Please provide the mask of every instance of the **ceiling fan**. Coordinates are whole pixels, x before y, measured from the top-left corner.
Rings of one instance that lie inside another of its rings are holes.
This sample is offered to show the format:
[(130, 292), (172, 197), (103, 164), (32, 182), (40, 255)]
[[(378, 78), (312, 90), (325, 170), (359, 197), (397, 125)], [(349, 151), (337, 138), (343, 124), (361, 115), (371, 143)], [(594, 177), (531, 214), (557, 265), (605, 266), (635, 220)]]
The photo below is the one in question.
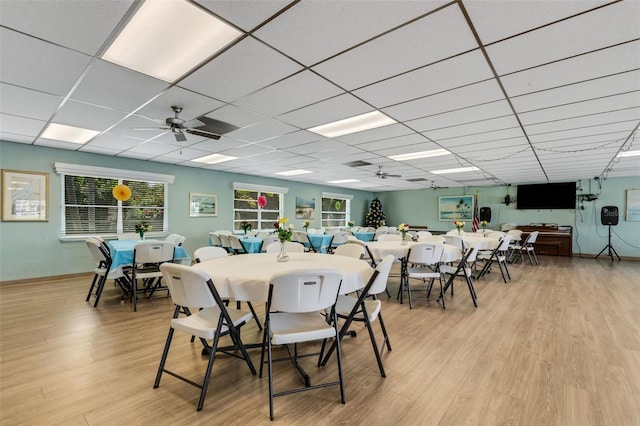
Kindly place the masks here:
[(377, 177), (380, 179), (385, 179), (389, 177), (394, 177), (399, 178), (402, 176), (400, 175), (388, 174), (382, 170), (383, 166), (382, 165), (378, 165), (379, 169), (376, 173), (376, 177)]
[(178, 106), (172, 106), (171, 108), (174, 112), (174, 117), (169, 117), (165, 119), (165, 126), (161, 127), (155, 127), (135, 128), (132, 130), (139, 130), (160, 129), (170, 131), (174, 134), (176, 141), (183, 142), (187, 140), (185, 133), (191, 134), (216, 140), (220, 140), (220, 135), (237, 129), (238, 127), (228, 123), (223, 122), (203, 116), (196, 119), (203, 125), (195, 127), (186, 126), (185, 121), (178, 116), (184, 109)]

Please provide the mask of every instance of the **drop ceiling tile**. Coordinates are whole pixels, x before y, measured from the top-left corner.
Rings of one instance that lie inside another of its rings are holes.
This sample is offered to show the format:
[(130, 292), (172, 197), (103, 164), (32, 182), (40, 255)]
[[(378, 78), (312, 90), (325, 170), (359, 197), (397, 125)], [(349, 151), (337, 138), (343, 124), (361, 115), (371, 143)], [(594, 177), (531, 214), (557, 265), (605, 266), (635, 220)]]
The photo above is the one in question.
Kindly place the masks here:
[(148, 141), (144, 143), (137, 145), (126, 151), (127, 154), (136, 154), (145, 155), (149, 158), (154, 158), (168, 153), (174, 151), (179, 148), (173, 145), (165, 143), (154, 141)]
[(466, 85), (479, 82), (494, 77), (480, 50), (476, 50), (414, 71), (391, 78), (355, 91), (354, 94), (379, 108), (384, 108), (396, 104)]
[(120, 136), (112, 133), (104, 133), (97, 136), (86, 144), (85, 148), (91, 147), (92, 148), (102, 148), (112, 150), (119, 152), (131, 149), (141, 142), (139, 139), (135, 139), (124, 136)]
[(444, 148), (448, 149), (463, 145), (483, 143), (493, 141), (510, 140), (514, 138), (518, 138), (523, 136), (523, 131), (519, 128), (510, 128), (469, 135), (459, 136), (452, 136), (452, 133), (448, 134), (442, 134), (443, 137), (439, 139), (435, 139), (435, 141)]
[(328, 98), (343, 93), (341, 89), (321, 78), (309, 71), (303, 71), (280, 82), (245, 97), (234, 102), (235, 105), (260, 113), (274, 116), (282, 114)]
[(424, 132), (430, 139), (437, 141), (468, 135), (474, 135), (506, 129), (520, 129), (516, 119), (513, 115), (509, 115), (496, 118), (462, 124), (455, 126), (432, 130)]
[(293, 111), (276, 117), (278, 119), (286, 123), (302, 128), (308, 128), (355, 116), (361, 114), (372, 111), (372, 107), (350, 94), (343, 94)]
[(42, 138), (37, 138), (34, 145), (44, 146), (54, 148), (72, 150), (77, 150), (82, 146), (79, 144), (54, 140)]
[(401, 124), (392, 124), (386, 126), (342, 136), (335, 139), (351, 145), (391, 138), (407, 135), (414, 133), (408, 128)]
[(206, 116), (214, 119), (232, 124), (241, 127), (249, 126), (268, 119), (267, 116), (255, 113), (247, 110), (230, 104), (227, 104), (207, 115)]
[(228, 134), (227, 135), (235, 139), (250, 142), (257, 142), (294, 132), (298, 129), (276, 120), (265, 120), (265, 121), (233, 131)]
[(91, 130), (104, 131), (125, 118), (126, 114), (121, 112), (89, 104), (69, 100), (64, 104), (52, 119), (53, 122), (77, 127), (86, 128)]
[[(637, 20), (640, 15), (640, 2), (632, 1), (610, 5), (595, 13), (587, 13), (492, 45), (487, 47), (487, 52), (498, 73), (503, 74), (546, 63), (563, 59), (571, 56), (635, 39), (640, 38), (640, 27)], [(615, 27), (602, 25), (603, 22), (616, 22)], [(552, 49), (531, 48), (535, 46), (553, 46)]]
[(0, 128), (2, 132), (16, 135), (29, 136), (32, 140), (43, 130), (46, 125), (46, 121), (32, 119), (0, 113)]
[(174, 86), (165, 91), (151, 102), (138, 110), (137, 114), (146, 116), (164, 122), (167, 117), (174, 117), (175, 114), (171, 107), (176, 106), (184, 108), (179, 114), (179, 117), (187, 122), (196, 118), (204, 115), (224, 105), (223, 103), (217, 100)]
[(551, 88), (574, 83), (640, 68), (640, 56), (637, 52), (640, 47), (640, 41), (617, 46), (542, 66), (499, 77), (509, 96), (516, 96)]
[[(457, 4), (452, 5), (403, 27), (382, 36), (316, 66), (313, 69), (345, 88), (350, 90), (447, 58), (478, 47), (476, 42)], [(407, 40), (420, 40), (420, 43), (407, 43)], [(430, 46), (426, 50), (423, 46)], [(441, 36), (447, 34), (446, 38)]]
[(605, 113), (595, 114), (580, 117), (557, 120), (535, 124), (525, 126), (525, 132), (532, 134), (537, 134), (583, 128), (587, 128), (595, 126), (627, 122), (631, 122), (636, 123), (640, 121), (640, 107), (635, 108)]
[[(407, 125), (419, 132), (424, 132), (430, 135), (435, 131), (439, 129), (445, 129), (456, 126), (462, 126), (468, 123), (475, 123), (500, 118), (513, 116), (513, 113), (507, 101), (497, 101), (487, 104), (465, 108), (454, 111), (409, 121), (408, 120)], [(506, 120), (510, 122), (509, 127), (514, 125), (512, 120)]]
[(537, 143), (555, 139), (568, 138), (585, 137), (598, 134), (609, 133), (621, 131), (630, 133), (638, 122), (624, 122), (624, 123), (601, 125), (584, 128), (563, 131), (535, 134), (529, 134), (529, 137), (532, 143)]
[(75, 2), (53, 1), (55, 2), (39, 1), (3, 0), (0, 18), (0, 24), (9, 26), (14, 29), (41, 39), (48, 40), (59, 45), (91, 55), (95, 55), (130, 7), (134, 4), (134, 0)]
[(609, 0), (604, 1), (574, 2), (570, 1), (552, 2), (532, 2), (486, 1), (482, 2), (470, 1), (464, 3), (482, 43), (487, 44), (536, 28), (607, 3)]
[(297, 131), (267, 139), (260, 142), (261, 145), (279, 149), (284, 149), (295, 146), (319, 140), (323, 137), (316, 134), (303, 130), (301, 131)]
[(496, 80), (491, 79), (443, 92), (398, 104), (387, 108), (381, 109), (384, 113), (397, 120), (402, 120), (406, 121), (429, 116), (444, 112), (451, 111), (471, 106), (485, 104), (504, 99), (504, 96)]
[(367, 142), (353, 145), (363, 150), (374, 152), (386, 148), (399, 148), (406, 149), (406, 152), (414, 152), (409, 150), (408, 146), (413, 146), (418, 145), (415, 151), (423, 151), (440, 148), (435, 144), (427, 140), (424, 136), (417, 134), (410, 134), (407, 135), (379, 140), (372, 142)]
[(103, 147), (86, 144), (78, 149), (78, 151), (91, 153), (112, 156), (116, 156), (122, 152), (117, 149)]
[[(391, 29), (444, 4), (446, 1), (389, 1), (369, 2), (365, 8), (357, 2), (300, 2), (281, 15), (274, 21), (256, 31), (255, 36), (263, 40), (268, 44), (277, 46), (286, 54), (307, 65), (311, 65)], [(358, 22), (366, 22), (368, 25), (353, 25)], [(327, 27), (331, 27), (331, 31), (327, 31)]]
[(52, 95), (7, 84), (0, 83), (0, 112), (32, 119), (47, 120), (51, 118), (63, 99), (62, 97)]
[(247, 31), (251, 30), (267, 20), (289, 4), (292, 0), (271, 0), (267, 1), (259, 0), (227, 1), (213, 0), (199, 0), (198, 3), (233, 24)]
[(71, 96), (72, 99), (86, 102), (123, 111), (128, 111), (139, 107), (168, 87), (168, 83), (133, 71), (102, 60), (96, 60)]
[(2, 40), (2, 49), (0, 49), (0, 61), (2, 68), (0, 78), (3, 83), (7, 83), (55, 95), (66, 96), (92, 59), (83, 54), (32, 38), (7, 29), (0, 27), (0, 40)]
[(226, 102), (231, 102), (299, 71), (302, 67), (271, 48), (252, 38), (248, 37), (220, 55), (181, 81), (177, 85)]

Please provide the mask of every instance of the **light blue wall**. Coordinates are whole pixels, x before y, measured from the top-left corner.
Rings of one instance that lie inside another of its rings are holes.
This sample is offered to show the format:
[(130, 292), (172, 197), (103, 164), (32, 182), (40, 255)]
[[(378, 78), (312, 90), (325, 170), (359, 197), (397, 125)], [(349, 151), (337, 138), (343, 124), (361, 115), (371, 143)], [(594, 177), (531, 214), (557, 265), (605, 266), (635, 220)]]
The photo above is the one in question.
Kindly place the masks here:
[[(512, 198), (516, 199), (516, 187), (479, 187), (402, 191), (375, 194), (380, 200), (389, 226), (404, 223), (416, 225), (425, 225), (434, 230), (448, 230), (452, 228), (451, 222), (439, 222), (438, 217), (438, 200), (439, 196), (460, 195), (472, 195), (478, 190), (479, 207), (490, 207), (492, 211), (492, 219), (489, 227), (499, 229), (500, 224), (509, 222), (524, 225), (532, 223), (551, 223), (574, 226), (573, 253), (598, 254), (607, 244), (609, 227), (601, 225), (600, 216), (601, 206), (617, 205), (621, 212), (618, 226), (612, 226), (612, 245), (620, 256), (640, 258), (640, 222), (629, 222), (625, 220), (626, 189), (640, 189), (640, 177), (629, 178), (609, 178), (602, 181), (601, 189), (595, 180), (585, 180), (578, 182), (583, 194), (592, 193), (599, 194), (597, 201), (583, 202), (584, 210), (516, 210), (516, 202), (507, 206), (502, 202), (508, 191)], [(471, 231), (471, 222), (467, 221), (465, 230)]]
[[(366, 213), (373, 195), (367, 192), (305, 184), (296, 182), (262, 178), (166, 164), (27, 145), (0, 141), (0, 168), (33, 171), (49, 173), (49, 222), (0, 222), (0, 281), (69, 274), (91, 271), (93, 263), (90, 258), (84, 242), (62, 242), (58, 237), (60, 225), (61, 195), (61, 178), (54, 170), (54, 162), (59, 162), (175, 175), (175, 182), (169, 186), (168, 210), (170, 231), (187, 236), (185, 247), (190, 254), (198, 247), (207, 245), (208, 232), (220, 229), (232, 229), (233, 209), (233, 195), (232, 182), (239, 182), (286, 187), (290, 189), (284, 200), (284, 214), (300, 230), (304, 220), (295, 218), (295, 196), (299, 195), (316, 199), (316, 218), (312, 222), (311, 227), (320, 227), (320, 203), (323, 191), (353, 195), (351, 212), (354, 220), (359, 223)], [(188, 192), (213, 193), (218, 195), (218, 216), (213, 218), (190, 218), (188, 208)]]

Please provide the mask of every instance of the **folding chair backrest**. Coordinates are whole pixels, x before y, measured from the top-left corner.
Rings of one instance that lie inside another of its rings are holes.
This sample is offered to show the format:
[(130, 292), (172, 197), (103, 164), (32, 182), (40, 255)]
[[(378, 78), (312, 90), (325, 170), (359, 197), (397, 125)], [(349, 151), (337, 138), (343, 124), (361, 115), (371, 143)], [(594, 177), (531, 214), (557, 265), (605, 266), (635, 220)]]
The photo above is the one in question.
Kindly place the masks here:
[(229, 240), (232, 249), (236, 251), (245, 252), (244, 246), (242, 244), (239, 238), (233, 235), (231, 235), (227, 237)]
[(516, 229), (512, 229), (507, 231), (507, 235), (511, 236), (513, 240), (518, 241), (521, 239), (522, 231), (523, 230)]
[(303, 244), (299, 242), (298, 242), (289, 241), (285, 242), (285, 251), (289, 252), (290, 253), (303, 253), (305, 252), (305, 248)]
[(270, 235), (270, 236), (263, 238), (262, 243), (261, 250), (266, 252), (266, 248), (273, 243), (279, 242), (279, 239), (277, 235)]
[(340, 255), (360, 259), (364, 256), (365, 252), (365, 247), (356, 243), (348, 242), (349, 243), (338, 246), (334, 251), (334, 255)]
[(194, 253), (194, 257), (197, 263), (200, 263), (207, 260), (215, 258), (226, 257), (228, 256), (228, 252), (221, 247), (206, 246), (196, 249)]
[(172, 261), (174, 257), (174, 253), (175, 247), (173, 243), (164, 241), (140, 241), (134, 247), (134, 263), (158, 263)]
[(373, 280), (374, 280), (367, 292), (367, 294), (373, 295), (382, 293), (386, 291), (388, 277), (390, 273), (391, 268), (395, 259), (393, 255), (386, 255), (378, 264), (375, 269), (376, 272), (377, 270), (377, 274), (374, 278), (372, 275)]
[(223, 235), (232, 235), (233, 233), (232, 231), (228, 230), (219, 230), (215, 232), (217, 233), (216, 234), (220, 236)]
[(329, 308), (335, 304), (342, 279), (342, 275), (338, 270), (326, 269), (313, 270), (282, 273), (272, 278), (270, 287), (269, 312), (277, 311), (295, 313), (312, 312), (319, 311)]
[(209, 242), (210, 246), (221, 247), (222, 244), (220, 238), (217, 234), (213, 232), (210, 232), (208, 233), (209, 237)]
[(348, 234), (345, 232), (338, 232), (333, 235), (332, 244), (343, 244), (347, 243), (348, 239), (347, 238)]
[(228, 235), (222, 234), (218, 234), (219, 237), (221, 242), (221, 246), (225, 249), (229, 251), (233, 249), (232, 248), (230, 240)]
[(436, 236), (430, 235), (432, 236), (425, 236), (419, 237), (417, 241), (420, 243), (442, 244), (446, 244), (446, 240), (445, 237), (441, 235), (437, 236)]
[(434, 265), (440, 262), (444, 250), (444, 246), (440, 244), (423, 243), (419, 243), (412, 246), (410, 249), (408, 257), (408, 263), (412, 263), (426, 265)]
[(467, 264), (475, 262), (477, 257), (478, 248), (476, 247), (469, 247), (465, 252), (466, 262)]
[(159, 266), (163, 276), (163, 280), (169, 289), (170, 295), (175, 305), (196, 308), (206, 308), (218, 305), (207, 283), (211, 279), (206, 272), (184, 265), (169, 263), (165, 263)]
[(106, 252), (101, 241), (97, 239), (93, 238), (87, 238), (85, 242), (91, 255), (93, 260), (98, 263), (101, 267), (107, 265), (110, 261), (110, 256), (108, 252)]
[(509, 248), (512, 239), (510, 235), (506, 235), (500, 239), (500, 242), (497, 250), (500, 252), (506, 252)]
[(532, 245), (536, 242), (539, 232), (540, 231), (532, 231), (534, 232), (530, 233), (526, 241), (527, 246), (528, 245)]
[(386, 233), (388, 234), (383, 234), (378, 236), (378, 241), (400, 241), (402, 240), (402, 236), (398, 234), (392, 234)]
[(429, 231), (418, 231), (416, 234), (416, 235), (418, 239), (423, 237), (432, 236), (432, 233)]
[(448, 234), (444, 236), (447, 244), (449, 244), (453, 245), (462, 250), (464, 250), (464, 243), (461, 237), (457, 235), (450, 235)]

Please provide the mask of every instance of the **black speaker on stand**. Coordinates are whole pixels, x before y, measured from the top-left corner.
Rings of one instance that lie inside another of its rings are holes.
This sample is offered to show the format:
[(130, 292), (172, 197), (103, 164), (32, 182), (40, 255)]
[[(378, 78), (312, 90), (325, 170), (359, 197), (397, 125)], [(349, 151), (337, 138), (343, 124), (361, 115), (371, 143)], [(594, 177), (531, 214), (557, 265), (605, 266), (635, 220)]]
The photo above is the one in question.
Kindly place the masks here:
[(608, 243), (600, 252), (595, 258), (598, 259), (599, 256), (608, 250), (608, 255), (613, 263), (613, 255), (615, 254), (619, 262), (621, 259), (611, 244), (611, 226), (614, 226), (618, 224), (619, 215), (619, 211), (617, 206), (604, 206), (601, 210), (601, 221), (602, 225), (608, 226)]

